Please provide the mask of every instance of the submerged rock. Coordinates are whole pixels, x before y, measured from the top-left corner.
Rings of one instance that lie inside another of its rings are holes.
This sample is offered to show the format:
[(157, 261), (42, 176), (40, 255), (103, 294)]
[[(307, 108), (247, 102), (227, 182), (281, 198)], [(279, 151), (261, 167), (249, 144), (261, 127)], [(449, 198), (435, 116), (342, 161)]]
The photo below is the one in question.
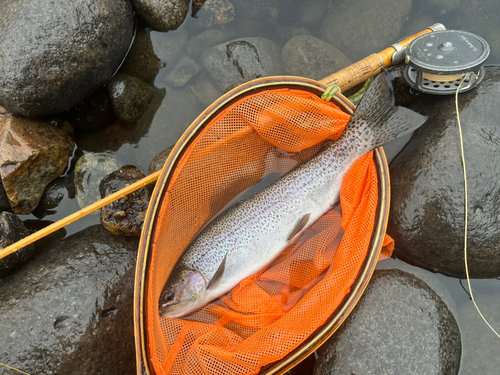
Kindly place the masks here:
[[(465, 277), (464, 256), (464, 184), (460, 153), (459, 135), (456, 123), (455, 100), (453, 96), (439, 97), (431, 96), (421, 112), (429, 117), (427, 122), (415, 132), (410, 141), (390, 165), (392, 198), (387, 232), (396, 240), (395, 256), (423, 268), (450, 276), (461, 278)], [(500, 231), (497, 224), (500, 207), (500, 139), (497, 135), (500, 108), (495, 101), (487, 100), (500, 94), (500, 67), (486, 68), (485, 81), (474, 90), (459, 95), (459, 106), (462, 125), (467, 172), (468, 188), (468, 262), (470, 276), (476, 278), (490, 278), (500, 276)]]
[(229, 23), (233, 21), (235, 16), (235, 10), (233, 4), (228, 0), (206, 0), (203, 5), (201, 9), (196, 13), (197, 24), (205, 28), (210, 28), (214, 26), (224, 25)]
[(315, 364), (314, 375), (331, 374), (346, 375), (355, 374), (436, 374), (449, 375), (458, 374), (461, 354), (461, 342), (460, 333), (455, 319), (438, 295), (419, 279), (412, 275), (398, 270), (376, 271), (366, 290), (353, 311), (335, 334), (318, 351), (319, 357)]
[(74, 143), (71, 138), (55, 127), (40, 121), (31, 120), (7, 115), (0, 115), (0, 174), (5, 191), (14, 212), (20, 214), (29, 214), (35, 209), (47, 185), (63, 173), (74, 150)]
[(164, 164), (172, 150), (174, 146), (172, 146), (164, 150), (154, 157), (149, 166), (148, 173), (149, 174), (151, 174), (158, 171), (163, 168)]
[(217, 29), (219, 28), (212, 28), (207, 30), (206, 30), (197, 35), (193, 37), (187, 42), (186, 49), (187, 53), (194, 58), (197, 58), (207, 49), (223, 42), (234, 38), (235, 31), (231, 28)]
[(152, 92), (151, 86), (139, 79), (124, 73), (118, 73), (107, 85), (108, 92), (116, 115), (119, 119), (130, 122), (134, 122), (138, 120), (147, 108), (151, 100)]
[(176, 61), (178, 56), (185, 47), (188, 37), (186, 29), (182, 29), (172, 33), (151, 32), (150, 36), (152, 41), (154, 52), (160, 60), (160, 68), (168, 68)]
[[(395, 1), (391, 0), (378, 0), (375, 7), (371, 0), (340, 0), (330, 7), (326, 17), (321, 24), (320, 33), (322, 39), (340, 50), (355, 62), (371, 54), (382, 50), (396, 41), (400, 33), (403, 24), (407, 18), (412, 6), (412, 0)], [(356, 27), (356, 32), (352, 32), (352, 27), (348, 27), (352, 20), (358, 20)], [(387, 23), (380, 20), (390, 20), (390, 28)]]
[(99, 225), (88, 228), (67, 238), (35, 259), (16, 273), (0, 280), (0, 341), (2, 345), (1, 362), (33, 374), (131, 374), (135, 374), (135, 360), (133, 318), (133, 292), (136, 256), (138, 240), (114, 236)]
[[(2, 212), (0, 215), (0, 248), (2, 249), (22, 239), (30, 234), (19, 217), (17, 215), (7, 212)], [(6, 276), (13, 270), (25, 264), (33, 257), (35, 248), (33, 244), (30, 244), (0, 260), (0, 278)]]
[(288, 75), (301, 76), (318, 80), (328, 76), (350, 65), (351, 61), (340, 51), (336, 48), (323, 41), (312, 36), (302, 35), (293, 38), (288, 41), (283, 48), (282, 53), (282, 60), (284, 63), (285, 70)]
[(204, 73), (199, 75), (193, 87), (192, 86), (193, 91), (200, 102), (206, 108), (216, 100), (222, 96), (223, 92), (216, 87), (207, 75), (209, 73)]
[(156, 30), (164, 32), (177, 29), (185, 20), (189, 9), (189, 0), (132, 0), (132, 3), (137, 11), (148, 23), (152, 27)]
[(106, 176), (119, 168), (116, 161), (111, 155), (104, 153), (88, 153), (78, 159), (75, 168), (75, 173), (74, 182), (77, 200), (80, 207), (82, 208), (86, 207), (100, 199), (99, 185)]
[(159, 71), (160, 59), (155, 55), (150, 35), (150, 32), (142, 27), (138, 27), (135, 38), (127, 57), (120, 69), (121, 72), (136, 77), (149, 84), (153, 83), (155, 78)]
[(258, 78), (268, 76), (279, 75), (283, 71), (281, 63), (279, 50), (275, 43), (265, 38), (247, 38), (243, 39), (238, 39), (218, 45), (207, 50), (202, 54), (201, 59), (204, 67), (210, 74), (220, 90), (224, 91), (232, 85), (239, 84)]
[(58, 113), (71, 108), (97, 88), (101, 86), (115, 73), (127, 52), (133, 36), (134, 20), (132, 9), (129, 1), (104, 0), (54, 0), (50, 2), (44, 2), (29, 0), (6, 0), (2, 2), (0, 16), (0, 48), (0, 103), (12, 112), (28, 116), (34, 116)]
[(189, 80), (199, 72), (200, 68), (197, 62), (188, 56), (187, 55), (183, 55), (166, 75), (165, 80), (168, 85), (175, 87), (181, 87), (185, 85)]
[(57, 208), (63, 199), (71, 199), (75, 197), (75, 189), (73, 181), (68, 175), (64, 177), (60, 177), (50, 183), (45, 190), (38, 205), (33, 213), (36, 217), (40, 219), (46, 216), (54, 214), (57, 212)]
[[(109, 231), (115, 235), (134, 236), (140, 236), (145, 217), (152, 191), (152, 187), (148, 185), (102, 208), (100, 216), (102, 225)], [(107, 176), (100, 184), (99, 188), (101, 195), (101, 199), (144, 178), (145, 176), (140, 170), (132, 166), (125, 166)]]

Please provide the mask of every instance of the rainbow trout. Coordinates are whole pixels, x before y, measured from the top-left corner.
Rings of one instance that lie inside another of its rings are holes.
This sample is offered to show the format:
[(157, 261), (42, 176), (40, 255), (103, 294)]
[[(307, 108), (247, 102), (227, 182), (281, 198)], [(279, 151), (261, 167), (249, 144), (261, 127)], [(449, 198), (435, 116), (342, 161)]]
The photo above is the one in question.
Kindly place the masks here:
[(159, 300), (159, 312), (161, 317), (176, 318), (186, 315), (229, 291), (243, 279), (256, 273), (272, 262), (284, 249), (336, 203), (339, 199), (342, 180), (354, 162), (373, 149), (417, 128), (425, 122), (426, 118), (406, 108), (391, 105), (391, 93), (382, 73), (371, 84), (341, 137), (308, 161), (297, 167), (257, 193), (232, 206), (204, 227), (192, 241), (178, 261), (164, 287)]

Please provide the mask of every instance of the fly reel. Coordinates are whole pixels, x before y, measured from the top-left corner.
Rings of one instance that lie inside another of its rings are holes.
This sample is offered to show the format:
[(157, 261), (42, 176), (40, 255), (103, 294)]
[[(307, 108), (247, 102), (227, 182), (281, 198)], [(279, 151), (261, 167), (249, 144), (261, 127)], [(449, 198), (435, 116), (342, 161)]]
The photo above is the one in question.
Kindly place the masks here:
[(470, 90), (480, 84), (484, 77), (484, 70), (483, 65), (490, 52), (489, 44), (480, 37), (466, 31), (444, 30), (422, 35), (411, 42), (406, 49), (406, 60), (407, 65), (404, 71), (404, 76), (408, 84), (413, 88), (424, 93), (440, 95), (454, 95), (465, 75), (465, 79), (460, 89), (460, 93)]

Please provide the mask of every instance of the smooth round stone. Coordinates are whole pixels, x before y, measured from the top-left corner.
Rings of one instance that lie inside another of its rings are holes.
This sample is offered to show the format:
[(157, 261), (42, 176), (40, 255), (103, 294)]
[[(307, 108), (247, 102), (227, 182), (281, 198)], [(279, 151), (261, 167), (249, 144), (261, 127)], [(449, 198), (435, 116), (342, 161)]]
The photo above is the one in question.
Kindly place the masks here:
[[(459, 278), (465, 277), (464, 253), (464, 184), (454, 96), (429, 96), (427, 101), (422, 107), (422, 114), (429, 116), (427, 122), (414, 133), (410, 141), (390, 164), (391, 184), (391, 204), (388, 227), (388, 232), (396, 241), (395, 255), (401, 259), (428, 270)], [(492, 98), (500, 95), (500, 67), (487, 67), (485, 79), (481, 85), (473, 90), (459, 95), (458, 102), (462, 126), (467, 173), (468, 191), (468, 263), (470, 276), (474, 278), (491, 278), (500, 276), (500, 230), (498, 226), (498, 212), (500, 208), (500, 142), (497, 136), (500, 107)]]
[(12, 112), (30, 117), (58, 113), (71, 108), (112, 77), (127, 54), (134, 32), (134, 17), (130, 1), (104, 0), (55, 0), (48, 2), (32, 0), (5, 0), (1, 2), (0, 23), (0, 103)]
[(352, 312), (336, 333), (318, 351), (319, 357), (315, 364), (314, 375), (384, 374), (391, 375), (407, 374), (411, 375), (430, 374), (455, 375), (459, 372), (461, 353), (461, 337), (455, 318), (437, 294), (422, 281), (414, 276), (399, 270), (375, 271), (365, 292)]
[(174, 146), (172, 146), (164, 150), (154, 157), (149, 166), (148, 173), (149, 174), (151, 174), (158, 171), (163, 168), (164, 165)]
[(116, 115), (119, 119), (130, 122), (135, 122), (140, 118), (149, 105), (152, 97), (152, 89), (150, 85), (137, 78), (124, 73), (118, 73), (107, 85), (108, 92)]

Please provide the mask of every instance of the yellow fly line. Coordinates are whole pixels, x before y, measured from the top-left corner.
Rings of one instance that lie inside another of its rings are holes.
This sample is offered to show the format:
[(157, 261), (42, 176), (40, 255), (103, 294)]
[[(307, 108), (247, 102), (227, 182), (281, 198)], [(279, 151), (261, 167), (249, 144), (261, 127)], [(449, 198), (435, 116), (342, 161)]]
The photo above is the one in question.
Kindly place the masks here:
[(481, 312), (474, 298), (471, 286), (468, 268), (467, 255), (467, 239), (468, 217), (468, 192), (467, 185), (466, 166), (464, 152), (463, 138), (461, 124), (459, 115), (458, 100), (458, 94), (461, 86), (469, 74), (466, 74), (462, 79), (456, 91), (455, 97), (455, 101), (457, 118), (457, 122), (459, 131), (461, 151), (461, 155), (463, 168), (464, 182), (465, 205), (464, 236), (464, 257), (466, 274), (468, 286), (471, 298), (473, 302), (476, 309), (483, 320), (492, 331), (500, 338), (499, 334), (491, 325), (486, 319)]

